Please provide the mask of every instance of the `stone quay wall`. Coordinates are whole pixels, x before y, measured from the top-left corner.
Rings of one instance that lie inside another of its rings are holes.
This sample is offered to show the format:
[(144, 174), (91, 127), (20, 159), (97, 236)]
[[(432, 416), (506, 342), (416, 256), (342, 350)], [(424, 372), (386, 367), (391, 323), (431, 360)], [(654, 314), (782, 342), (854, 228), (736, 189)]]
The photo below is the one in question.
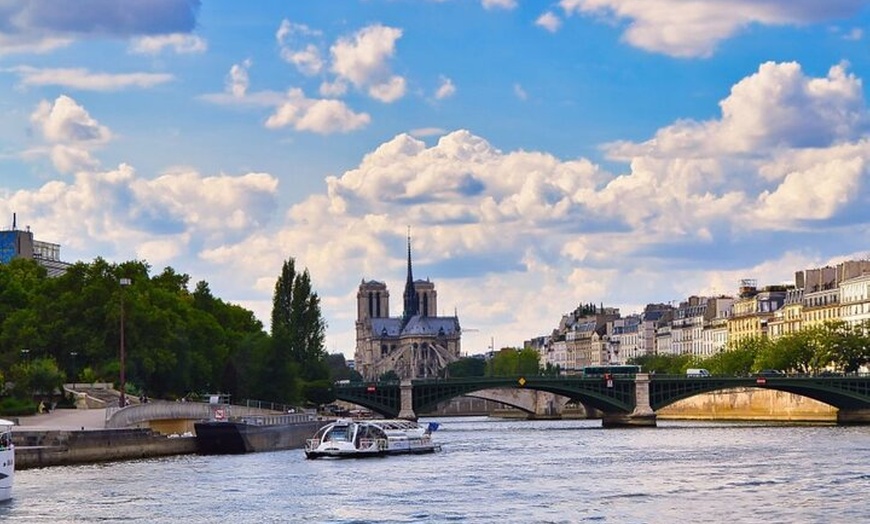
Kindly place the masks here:
[(153, 431), (144, 429), (110, 429), (108, 430), (85, 430), (13, 431), (13, 441), (16, 447), (15, 452), (16, 470), (63, 465), (72, 465), (147, 458), (196, 453), (195, 437), (167, 437)]
[(684, 399), (657, 411), (658, 419), (691, 420), (775, 421), (780, 422), (825, 422), (836, 423), (838, 410), (831, 406), (800, 395), (774, 390), (746, 387), (707, 393)]

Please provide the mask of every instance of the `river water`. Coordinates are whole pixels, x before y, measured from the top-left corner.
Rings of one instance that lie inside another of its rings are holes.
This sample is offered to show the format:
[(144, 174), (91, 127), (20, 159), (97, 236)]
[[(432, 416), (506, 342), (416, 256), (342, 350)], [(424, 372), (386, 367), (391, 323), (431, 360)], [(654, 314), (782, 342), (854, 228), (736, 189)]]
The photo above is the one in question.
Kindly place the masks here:
[(131, 522), (136, 523), (399, 523), (416, 522), (519, 523), (669, 523), (673, 522), (782, 523), (869, 522), (870, 510), (866, 497), (870, 482), (870, 427), (798, 426), (659, 421), (658, 428), (603, 430), (599, 421), (517, 421), (482, 418), (443, 418), (435, 437), (444, 449), (433, 455), (388, 457), (362, 460), (305, 460), (301, 450), (231, 456), (186, 456), (85, 466), (43, 468), (17, 472), (13, 501), (0, 506), (0, 521), (15, 523)]

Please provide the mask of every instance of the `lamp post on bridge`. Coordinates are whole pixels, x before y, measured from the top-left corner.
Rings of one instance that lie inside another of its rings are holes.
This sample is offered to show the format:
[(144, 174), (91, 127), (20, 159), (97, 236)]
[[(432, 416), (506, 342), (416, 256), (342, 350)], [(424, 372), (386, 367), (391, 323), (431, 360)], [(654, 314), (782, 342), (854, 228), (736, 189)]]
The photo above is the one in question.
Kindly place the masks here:
[(127, 405), (125, 392), (126, 382), (125, 372), (126, 362), (125, 339), (124, 335), (125, 327), (124, 288), (131, 284), (131, 279), (127, 278), (120, 278), (119, 283), (121, 287), (120, 300), (120, 364), (119, 379), (120, 385), (119, 406), (123, 408)]

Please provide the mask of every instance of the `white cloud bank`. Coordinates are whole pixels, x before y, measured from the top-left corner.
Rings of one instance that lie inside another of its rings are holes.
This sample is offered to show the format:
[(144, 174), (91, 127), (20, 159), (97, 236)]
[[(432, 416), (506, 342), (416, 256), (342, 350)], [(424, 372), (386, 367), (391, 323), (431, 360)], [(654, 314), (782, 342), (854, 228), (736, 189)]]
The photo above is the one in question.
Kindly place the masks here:
[[(192, 267), (210, 281), (219, 276), (227, 300), (242, 301), (266, 319), (274, 279), (288, 255), (310, 270), (329, 324), (329, 349), (352, 353), (355, 292), (361, 278), (385, 280), (397, 295), (403, 282), (406, 226), (412, 226), (415, 276), (436, 282), (443, 315), (457, 310), (465, 327), (478, 328), (484, 341), (466, 340), (466, 350), (481, 350), (493, 335), (500, 345), (514, 345), (552, 329), (562, 313), (582, 302), (604, 302), (632, 313), (646, 303), (680, 299), (691, 294), (732, 293), (739, 277), (779, 284), (797, 270), (855, 251), (869, 241), (867, 113), (859, 79), (837, 64), (823, 77), (811, 77), (796, 63), (767, 63), (738, 83), (721, 103), (721, 117), (707, 121), (676, 121), (644, 142), (620, 142), (605, 146), (609, 156), (626, 164), (624, 172), (612, 173), (585, 159), (561, 159), (542, 151), (502, 151), (467, 129), (447, 133), (431, 145), (403, 133), (373, 149), (356, 167), (326, 179), (326, 190), (291, 207), (281, 220), (275, 217), (278, 179), (267, 173), (207, 177), (188, 169), (171, 170), (151, 180), (140, 178), (130, 166), (76, 173), (72, 183), (52, 182), (36, 190), (15, 192), (7, 206), (39, 218), (40, 237), (85, 245), (98, 254), (135, 244), (183, 272)], [(112, 135), (73, 101), (61, 100), (40, 107), (36, 120), (48, 141), (102, 142)], [(291, 91), (287, 99), (296, 104), (272, 115), (284, 125), (302, 126), (320, 118), (315, 102)], [(808, 234), (835, 241), (838, 252), (821, 255), (806, 239)]]
[(646, 50), (678, 57), (703, 57), (711, 55), (720, 41), (731, 37), (751, 24), (801, 26), (850, 16), (866, 6), (866, 2), (862, 0), (830, 0), (823, 2), (816, 0), (697, 0), (690, 2), (679, 0), (560, 0), (559, 5), (567, 15), (576, 14), (629, 20), (623, 37), (629, 44)]

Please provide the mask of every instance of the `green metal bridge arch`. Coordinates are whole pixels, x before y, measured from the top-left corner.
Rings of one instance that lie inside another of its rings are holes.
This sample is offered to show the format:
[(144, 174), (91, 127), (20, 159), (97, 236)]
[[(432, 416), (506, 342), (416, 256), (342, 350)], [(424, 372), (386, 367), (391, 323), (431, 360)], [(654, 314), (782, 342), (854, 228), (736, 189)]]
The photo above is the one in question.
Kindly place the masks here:
[[(587, 378), (570, 376), (558, 377), (545, 377), (541, 376), (523, 377), (511, 377), (464, 378), (454, 379), (420, 379), (411, 381), (413, 390), (412, 405), (414, 413), (428, 412), (442, 402), (480, 390), (505, 388), (538, 390), (564, 396), (605, 412), (629, 412), (634, 408), (635, 390), (634, 379), (614, 379), (609, 386), (602, 378)], [(360, 405), (386, 417), (396, 417), (401, 410), (400, 386), (398, 382), (372, 382), (336, 385), (334, 390), (337, 399)]]
[(650, 382), (650, 407), (656, 411), (680, 400), (700, 394), (737, 388), (748, 387), (777, 390), (795, 394), (813, 399), (841, 410), (853, 410), (870, 409), (870, 376), (834, 376), (830, 377), (812, 376), (752, 377), (731, 377), (717, 376), (707, 377), (657, 376), (653, 375)]
[(729, 377), (697, 377), (650, 375), (644, 389), (638, 389), (635, 376), (614, 376), (609, 382), (600, 377), (561, 376), (501, 377), (414, 380), (404, 386), (397, 382), (381, 382), (337, 384), (334, 389), (336, 398), (362, 406), (387, 417), (398, 417), (402, 409), (402, 387), (407, 388), (411, 393), (410, 406), (414, 413), (422, 413), (432, 409), (443, 401), (484, 389), (513, 388), (537, 390), (564, 396), (601, 411), (605, 416), (631, 414), (647, 402), (653, 412), (683, 399), (704, 393), (746, 387), (778, 390), (810, 398), (837, 408), (839, 423), (870, 424), (870, 375), (837, 376)]

